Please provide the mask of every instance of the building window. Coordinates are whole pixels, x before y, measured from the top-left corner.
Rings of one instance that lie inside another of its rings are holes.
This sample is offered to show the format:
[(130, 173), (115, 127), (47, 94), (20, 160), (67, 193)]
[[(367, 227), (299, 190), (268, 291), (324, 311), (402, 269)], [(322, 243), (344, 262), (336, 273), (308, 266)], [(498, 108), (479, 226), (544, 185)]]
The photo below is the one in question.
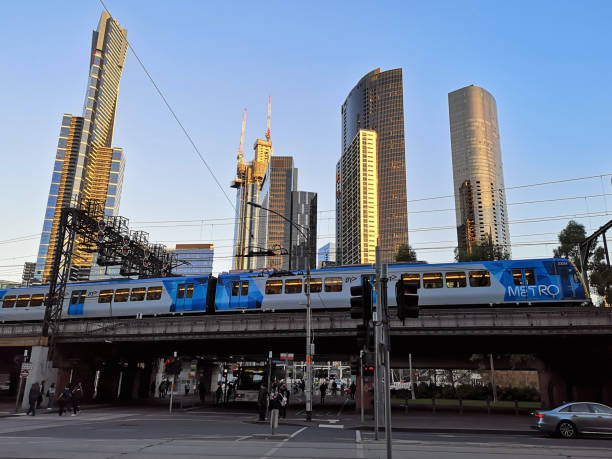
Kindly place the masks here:
[(149, 287), (147, 291), (147, 295), (146, 299), (149, 300), (157, 300), (161, 299), (162, 290), (162, 286), (156, 286), (152, 287)]
[(443, 284), (442, 273), (423, 273), (423, 286), (425, 289), (442, 288)]
[(341, 292), (342, 290), (342, 278), (340, 277), (327, 277), (324, 282), (325, 284), (325, 292)]
[(484, 269), (479, 271), (470, 271), (469, 275), (470, 287), (486, 287), (490, 286), (490, 273)]
[(285, 282), (285, 293), (288, 294), (292, 294), (301, 293), (302, 291), (302, 280), (300, 279), (287, 279)]
[(115, 292), (115, 296), (114, 301), (117, 302), (127, 302), (129, 296), (130, 290), (131, 289), (128, 288), (124, 289), (117, 289)]
[(268, 280), (267, 282), (266, 280), (265, 294), (281, 294), (282, 292), (282, 287), (283, 283), (282, 280)]
[(113, 296), (114, 291), (112, 289), (110, 290), (101, 290), (98, 299), (98, 303), (111, 303)]
[(144, 301), (146, 291), (146, 287), (136, 287), (138, 288), (133, 288), (131, 292), (130, 301)]
[(465, 272), (450, 272), (446, 274), (446, 288), (459, 288), (466, 287), (467, 284)]

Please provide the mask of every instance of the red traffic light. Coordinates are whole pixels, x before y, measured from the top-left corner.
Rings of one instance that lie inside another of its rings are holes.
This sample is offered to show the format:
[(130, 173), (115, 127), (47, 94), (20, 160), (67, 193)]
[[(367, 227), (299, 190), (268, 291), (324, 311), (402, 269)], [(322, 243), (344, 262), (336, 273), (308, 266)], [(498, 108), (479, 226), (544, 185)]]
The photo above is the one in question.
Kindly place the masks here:
[(147, 249), (145, 249), (144, 252), (144, 258), (149, 258), (151, 254), (151, 251)]
[(99, 232), (100, 231), (104, 231), (104, 230), (106, 226), (106, 222), (104, 220), (100, 220), (98, 223)]
[(97, 241), (100, 242), (104, 239), (104, 233), (101, 231), (100, 230), (97, 234)]
[(122, 241), (124, 246), (128, 246), (130, 243), (130, 238), (128, 236), (124, 236)]
[(127, 247), (123, 247), (125, 248), (122, 248), (122, 255), (125, 256), (129, 254), (129, 249)]

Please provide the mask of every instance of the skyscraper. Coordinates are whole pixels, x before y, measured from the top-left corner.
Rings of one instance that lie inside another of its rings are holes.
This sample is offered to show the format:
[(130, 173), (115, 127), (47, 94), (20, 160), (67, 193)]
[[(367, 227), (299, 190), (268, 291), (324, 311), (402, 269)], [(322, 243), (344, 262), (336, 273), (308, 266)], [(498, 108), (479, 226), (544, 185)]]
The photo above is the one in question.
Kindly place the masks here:
[[(290, 255), (290, 264), (289, 269), (294, 270), (305, 270), (307, 267), (307, 260), (309, 259), (311, 269), (316, 268), (316, 253), (317, 225), (317, 193), (313, 192), (299, 191), (292, 191), (291, 216), (291, 220), (302, 228), (303, 234), (291, 225), (290, 230), (291, 234)], [(310, 236), (309, 242), (306, 236)]]
[[(104, 206), (106, 215), (116, 215), (119, 205), (125, 159), (123, 152), (120, 148), (113, 148), (112, 142), (119, 87), (127, 50), (127, 30), (120, 27), (119, 23), (103, 10), (98, 29), (93, 31), (90, 57), (89, 80), (82, 117), (67, 114), (63, 116), (47, 205), (41, 237), (36, 269), (36, 278), (45, 282), (49, 276), (53, 260), (60, 216), (62, 207), (76, 206), (88, 199), (99, 200)], [(78, 249), (81, 240), (77, 239), (73, 256), (72, 278), (77, 280), (87, 278), (92, 261), (92, 253)]]
[(214, 255), (214, 244), (177, 244), (172, 252), (176, 257), (177, 261), (186, 263), (179, 266), (173, 270), (174, 274), (185, 276), (204, 275), (208, 275), (212, 274), (212, 267)]
[(501, 246), (510, 254), (510, 240), (504, 182), (496, 102), (493, 96), (483, 88), (472, 85), (448, 93), (453, 174), (458, 243), (460, 248), (469, 251), (474, 242), (486, 241), (490, 236), (494, 244)]
[(320, 269), (330, 265), (334, 265), (336, 262), (336, 243), (332, 241), (324, 245), (318, 249), (318, 268)]
[[(395, 261), (395, 256), (400, 245), (408, 243), (408, 234), (404, 127), (402, 68), (381, 72), (379, 67), (365, 75), (351, 91), (341, 108), (342, 120), (342, 154), (348, 149), (360, 129), (377, 131), (378, 215), (378, 243), (381, 249), (381, 257), (383, 262)], [(338, 262), (347, 263), (343, 258)]]
[(341, 264), (357, 264), (376, 263), (376, 243), (379, 236), (379, 214), (378, 210), (379, 194), (377, 167), (377, 135), (375, 131), (360, 129), (353, 140), (345, 150), (337, 166), (336, 201), (336, 212), (337, 230), (336, 237), (337, 257), (341, 259)]

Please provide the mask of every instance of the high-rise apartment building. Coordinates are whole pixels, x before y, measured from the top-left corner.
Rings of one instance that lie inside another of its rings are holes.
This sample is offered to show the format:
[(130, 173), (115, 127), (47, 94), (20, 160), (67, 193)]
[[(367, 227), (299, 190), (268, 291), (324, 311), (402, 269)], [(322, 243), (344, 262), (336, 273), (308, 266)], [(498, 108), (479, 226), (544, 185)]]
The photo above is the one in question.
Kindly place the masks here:
[(448, 94), (454, 189), (458, 243), (460, 248), (469, 251), (473, 243), (487, 240), (490, 236), (494, 244), (501, 246), (510, 254), (510, 240), (499, 132), (496, 102), (493, 96), (483, 88), (471, 85), (452, 92)]
[(313, 192), (299, 191), (293, 191), (291, 205), (291, 220), (300, 227), (302, 232), (298, 231), (295, 227), (290, 226), (291, 237), (289, 270), (306, 270), (308, 261), (312, 270), (316, 267), (316, 250), (317, 226), (317, 193)]
[(256, 257), (251, 256), (257, 249), (259, 238), (258, 234), (261, 223), (258, 219), (258, 209), (248, 204), (249, 202), (260, 203), (260, 194), (270, 159), (273, 154), (269, 125), (266, 134), (266, 139), (256, 139), (254, 146), (254, 159), (249, 162), (244, 161), (242, 149), (244, 140), (244, 133), (246, 118), (246, 109), (243, 121), (241, 141), (237, 158), (237, 168), (236, 177), (232, 182), (231, 187), (237, 189), (236, 200), (236, 216), (234, 232), (233, 265), (233, 270), (244, 270), (256, 268), (258, 262)]
[[(93, 31), (90, 57), (89, 78), (82, 117), (65, 114), (62, 119), (58, 144), (36, 266), (36, 278), (45, 282), (50, 273), (54, 255), (60, 216), (62, 207), (77, 206), (87, 200), (97, 200), (104, 205), (106, 215), (116, 215), (119, 205), (125, 160), (122, 149), (112, 147), (112, 142), (119, 87), (127, 50), (127, 30), (120, 27), (117, 21), (104, 11), (101, 16), (98, 29)], [(76, 239), (71, 278), (75, 280), (87, 279), (94, 255), (79, 248), (80, 239)]]
[[(378, 199), (378, 243), (381, 249), (382, 262), (394, 262), (400, 244), (408, 244), (408, 233), (404, 131), (402, 68), (382, 72), (377, 68), (363, 77), (356, 86), (352, 89), (341, 108), (342, 120), (342, 154), (348, 149), (361, 129), (377, 131), (378, 139), (377, 149)], [(339, 263), (346, 264), (343, 254), (340, 254)]]
[(377, 239), (379, 239), (379, 193), (377, 165), (377, 135), (376, 131), (360, 129), (352, 141), (345, 150), (337, 166), (336, 199), (336, 211), (337, 229), (336, 238), (337, 256), (343, 264), (364, 264), (375, 263)]
[(24, 265), (22, 276), (22, 285), (29, 286), (34, 280), (34, 279), (36, 264), (35, 262), (25, 262)]

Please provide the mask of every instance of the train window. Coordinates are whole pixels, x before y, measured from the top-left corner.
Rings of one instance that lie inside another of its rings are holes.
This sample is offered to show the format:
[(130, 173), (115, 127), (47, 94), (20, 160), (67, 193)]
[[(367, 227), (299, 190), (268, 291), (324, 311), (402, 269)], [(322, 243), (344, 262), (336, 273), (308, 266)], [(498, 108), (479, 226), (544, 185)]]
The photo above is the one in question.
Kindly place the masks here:
[(449, 272), (445, 274), (446, 278), (446, 288), (461, 288), (467, 286), (466, 276), (465, 272)]
[(186, 284), (187, 289), (186, 294), (186, 298), (192, 298), (193, 296), (194, 288), (194, 284), (192, 283), (188, 283), (190, 284)]
[(239, 295), (239, 291), (240, 283), (241, 282), (236, 281), (232, 282), (231, 296), (237, 296)]
[(423, 273), (423, 286), (425, 289), (442, 288), (443, 286), (443, 282), (442, 273)]
[(311, 278), (310, 283), (310, 293), (320, 293), (322, 290), (322, 279), (320, 278)]
[(72, 305), (78, 304), (79, 297), (80, 293), (80, 291), (76, 290), (78, 291), (72, 291), (70, 304), (74, 304)]
[(15, 304), (16, 296), (17, 295), (7, 295), (4, 297), (3, 304), (3, 308), (13, 308)]
[(17, 307), (24, 307), (28, 306), (30, 299), (30, 295), (20, 295), (17, 297), (16, 306)]
[(184, 298), (185, 294), (185, 284), (180, 284), (178, 287), (178, 289), (177, 298), (180, 299)]
[(266, 280), (265, 294), (281, 294), (282, 292), (282, 287), (283, 283), (282, 280), (268, 280), (267, 282)]
[(302, 291), (302, 280), (300, 279), (287, 279), (285, 282), (285, 293), (288, 294), (292, 294), (301, 293)]
[(31, 298), (30, 305), (32, 307), (42, 306), (43, 302), (44, 296), (41, 292), (40, 294), (33, 294)]
[(405, 273), (401, 275), (401, 279), (406, 282), (410, 284), (416, 284), (420, 289), (420, 274), (416, 273)]
[(114, 291), (111, 289), (109, 290), (101, 290), (98, 299), (98, 303), (111, 303), (112, 301)]
[(527, 285), (536, 285), (535, 275), (534, 273), (534, 269), (525, 269), (525, 276), (527, 283)]
[(248, 291), (249, 283), (248, 281), (244, 281), (242, 282), (241, 291), (241, 296), (246, 296), (248, 295)]
[(514, 285), (523, 285), (522, 269), (512, 269), (512, 273)]
[(341, 292), (342, 290), (342, 278), (340, 277), (326, 277), (324, 281), (325, 287), (325, 292)]
[(480, 271), (469, 271), (469, 281), (471, 287), (486, 287), (490, 286), (490, 273), (484, 269)]
[(131, 291), (130, 301), (144, 301), (145, 297), (146, 289), (145, 287), (136, 287), (138, 288), (133, 288)]
[(573, 272), (572, 275), (574, 284), (575, 283), (581, 283), (581, 279), (578, 273), (577, 272)]
[(114, 302), (127, 302), (130, 293), (130, 289), (128, 288), (124, 288), (126, 289), (117, 289), (115, 292)]
[(149, 287), (147, 291), (147, 295), (146, 300), (157, 300), (161, 299), (162, 291), (162, 287), (160, 286), (152, 286), (154, 287)]

